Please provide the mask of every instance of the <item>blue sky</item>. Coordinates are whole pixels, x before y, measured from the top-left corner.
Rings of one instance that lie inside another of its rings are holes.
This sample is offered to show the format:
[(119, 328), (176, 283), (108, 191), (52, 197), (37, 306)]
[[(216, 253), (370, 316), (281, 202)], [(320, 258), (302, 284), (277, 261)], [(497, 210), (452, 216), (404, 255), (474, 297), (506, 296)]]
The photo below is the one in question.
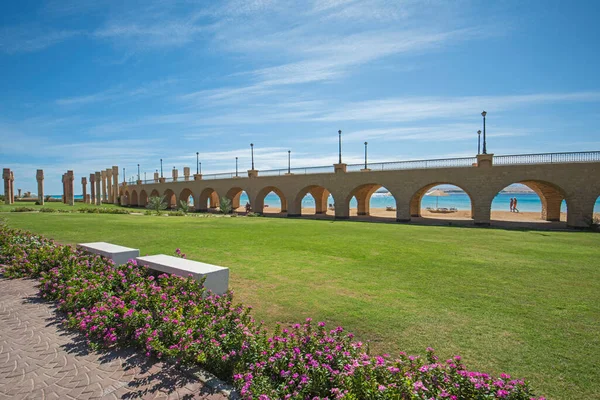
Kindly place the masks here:
[(134, 174), (138, 162), (149, 177), (163, 157), (165, 169), (188, 166), (195, 170), (196, 151), (200, 152), (204, 173), (233, 171), (238, 156), (241, 170), (250, 169), (250, 142), (255, 143), (256, 169), (286, 168), (288, 149), (292, 151), (292, 166), (332, 165), (337, 159), (337, 130), (343, 130), (345, 163), (363, 162), (363, 142), (368, 140), (370, 162), (475, 155), (477, 147), (476, 131), (481, 128), (481, 110), (487, 110), (488, 152), (499, 154), (600, 150), (599, 23), (600, 3), (592, 1), (444, 1), (364, 0), (278, 1), (274, 0), (188, 1), (143, 0), (135, 1), (60, 0), (2, 2), (0, 19), (0, 165), (15, 170), (17, 188), (36, 191), (35, 170), (42, 167), (46, 173), (46, 193), (61, 193), (60, 174), (72, 168), (78, 178), (116, 164), (127, 169), (128, 178)]

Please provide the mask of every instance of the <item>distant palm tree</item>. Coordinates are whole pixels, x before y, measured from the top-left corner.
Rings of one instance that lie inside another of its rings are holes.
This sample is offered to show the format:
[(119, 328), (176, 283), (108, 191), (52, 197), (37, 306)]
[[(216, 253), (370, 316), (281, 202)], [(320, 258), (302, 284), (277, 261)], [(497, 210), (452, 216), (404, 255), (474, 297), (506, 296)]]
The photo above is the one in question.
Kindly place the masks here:
[(157, 196), (153, 196), (148, 199), (148, 201), (147, 208), (156, 211), (157, 215), (158, 213), (159, 215), (161, 210), (165, 210), (167, 208), (167, 204), (164, 200), (164, 196), (161, 197)]
[(232, 206), (231, 202), (228, 198), (224, 197), (223, 197), (220, 199), (219, 206), (221, 213), (226, 214), (227, 214), (231, 213), (233, 209)]

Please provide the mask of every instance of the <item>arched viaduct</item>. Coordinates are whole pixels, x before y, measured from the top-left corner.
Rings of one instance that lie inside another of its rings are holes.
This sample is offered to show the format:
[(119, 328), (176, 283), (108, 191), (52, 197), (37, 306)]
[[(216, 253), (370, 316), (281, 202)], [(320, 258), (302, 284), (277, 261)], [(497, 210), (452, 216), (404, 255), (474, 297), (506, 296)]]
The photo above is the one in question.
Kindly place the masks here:
[(391, 165), (387, 171), (384, 164), (369, 164), (367, 169), (349, 168), (344, 164), (335, 164), (335, 173), (297, 173), (274, 176), (259, 176), (259, 171), (249, 171), (249, 177), (221, 179), (202, 179), (201, 175), (173, 180), (159, 179), (145, 183), (139, 181), (134, 185), (123, 185), (119, 188), (124, 204), (145, 206), (150, 196), (166, 196), (166, 201), (172, 206), (193, 196), (195, 210), (204, 211), (217, 206), (221, 197), (228, 197), (236, 209), (239, 205), (239, 199), (243, 190), (247, 193), (254, 212), (263, 213), (265, 195), (274, 192), (281, 198), (282, 211), (291, 217), (300, 216), (302, 199), (309, 193), (315, 198), (316, 213), (326, 213), (329, 193), (334, 198), (335, 219), (348, 219), (350, 214), (350, 200), (356, 196), (359, 215), (369, 215), (369, 198), (379, 187), (385, 187), (396, 200), (396, 221), (410, 221), (411, 217), (420, 216), (420, 205), (422, 197), (431, 187), (441, 184), (453, 184), (464, 190), (470, 197), (472, 209), (471, 215), (476, 225), (489, 225), (492, 201), (499, 191), (514, 183), (520, 183), (529, 187), (539, 195), (542, 203), (542, 218), (549, 221), (559, 221), (561, 204), (564, 199), (567, 205), (567, 225), (573, 227), (586, 227), (592, 219), (594, 204), (600, 193), (600, 157), (571, 162), (572, 157), (559, 157), (567, 153), (560, 153), (555, 156), (558, 161), (547, 162), (545, 157), (532, 158), (528, 156), (504, 156), (482, 155), (472, 158), (441, 160), (430, 160), (429, 167), (426, 160), (417, 164), (397, 165), (398, 169)]

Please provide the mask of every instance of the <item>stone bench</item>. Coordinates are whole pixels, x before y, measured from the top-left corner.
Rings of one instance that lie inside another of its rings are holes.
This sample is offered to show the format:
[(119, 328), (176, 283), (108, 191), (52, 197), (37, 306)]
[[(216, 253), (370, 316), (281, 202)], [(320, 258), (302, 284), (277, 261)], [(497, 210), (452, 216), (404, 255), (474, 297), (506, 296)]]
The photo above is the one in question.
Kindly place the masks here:
[(180, 258), (161, 254), (152, 256), (138, 257), (136, 259), (139, 265), (143, 265), (149, 268), (157, 271), (180, 276), (187, 277), (191, 274), (198, 281), (206, 276), (204, 287), (216, 294), (224, 294), (228, 289), (229, 269), (227, 268)]
[(78, 244), (77, 247), (82, 250), (91, 253), (103, 256), (113, 261), (117, 265), (121, 265), (126, 263), (130, 260), (139, 257), (139, 249), (135, 249), (104, 242), (95, 242), (91, 243), (86, 243)]

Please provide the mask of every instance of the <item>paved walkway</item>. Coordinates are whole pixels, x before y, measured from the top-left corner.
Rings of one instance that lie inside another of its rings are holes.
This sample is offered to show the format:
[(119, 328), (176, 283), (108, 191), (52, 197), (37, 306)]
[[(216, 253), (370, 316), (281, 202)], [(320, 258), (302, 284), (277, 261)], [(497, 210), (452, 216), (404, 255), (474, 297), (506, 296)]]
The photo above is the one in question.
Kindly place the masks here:
[(97, 353), (90, 350), (81, 336), (62, 329), (59, 325), (52, 305), (37, 297), (36, 280), (6, 280), (0, 274), (0, 400), (9, 399), (195, 399), (225, 400), (226, 396), (213, 392), (195, 379), (164, 363), (148, 360), (131, 349)]

